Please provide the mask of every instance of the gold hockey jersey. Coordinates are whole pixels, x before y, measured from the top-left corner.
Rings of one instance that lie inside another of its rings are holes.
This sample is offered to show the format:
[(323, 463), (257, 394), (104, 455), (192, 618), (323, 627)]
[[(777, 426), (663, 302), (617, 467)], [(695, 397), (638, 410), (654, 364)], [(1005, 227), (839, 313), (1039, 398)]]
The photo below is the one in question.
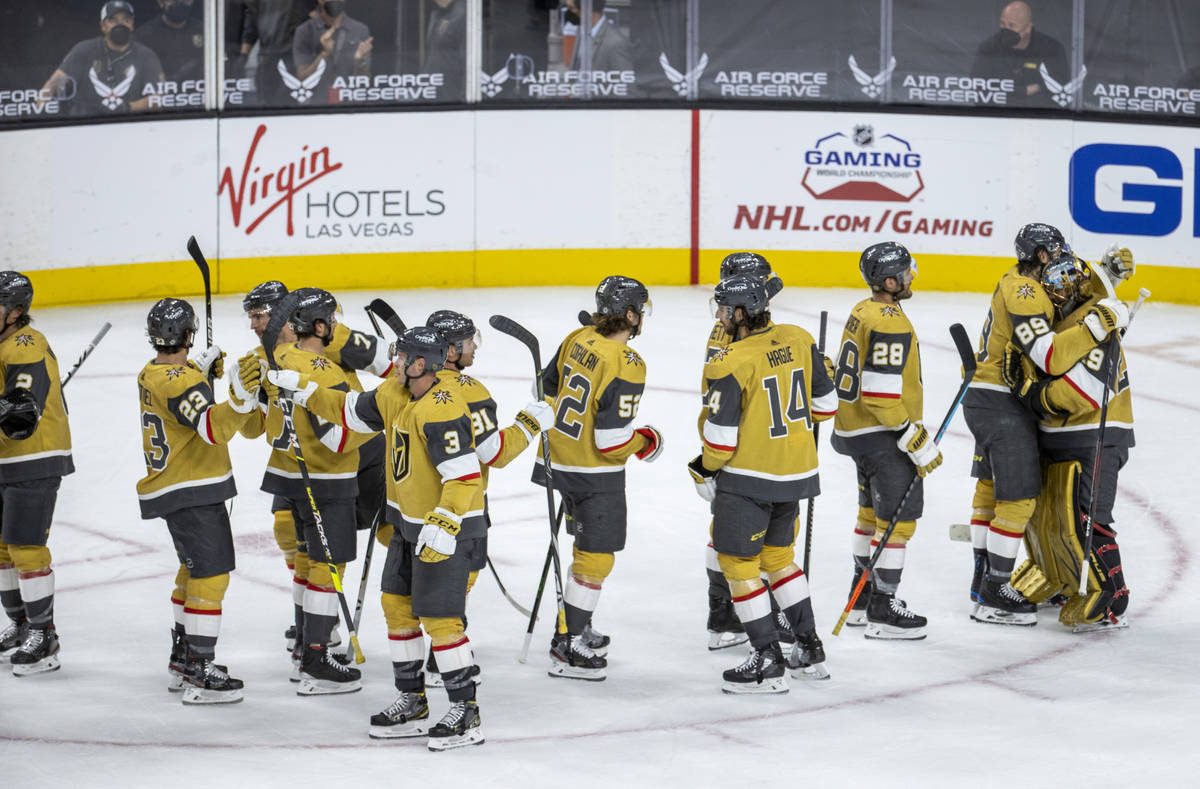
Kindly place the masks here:
[[(1110, 388), (1104, 436), (1104, 446), (1130, 447), (1135, 445), (1131, 389), (1126, 361), (1120, 343), (1115, 344), (1119, 354), (1116, 381), (1110, 381), (1112, 371), (1105, 358), (1113, 346), (1111, 339), (1094, 348), (1063, 375), (1050, 383), (1047, 394), (1048, 403), (1066, 415), (1044, 420), (1039, 424), (1041, 446), (1063, 448), (1075, 446), (1095, 447), (1105, 387)], [(1099, 294), (1075, 310), (1054, 327), (1058, 333), (1080, 324), (1092, 306), (1104, 294)]]
[(40, 415), (35, 431), (27, 439), (12, 439), (0, 433), (0, 484), (67, 475), (74, 471), (66, 407), (60, 383), (57, 359), (43, 334), (27, 324), (0, 343), (0, 376), (5, 394), (19, 387), (29, 390), (36, 401)]
[(239, 414), (226, 402), (216, 403), (207, 379), (194, 364), (160, 364), (150, 361), (138, 376), (140, 419), (146, 476), (136, 483), (142, 518), (147, 519), (164, 516), (185, 508), (221, 502), (234, 496), (236, 492), (227, 444), (247, 419), (256, 419), (256, 413)]
[(366, 434), (383, 431), (386, 441), (387, 522), (399, 528), (405, 539), (414, 543), (428, 513), (439, 506), (462, 517), (459, 540), (481, 537), (487, 532), (484, 511), (484, 481), (474, 441), (473, 417), (468, 408), (468, 397), (456, 380), (458, 373), (446, 370), (440, 371), (433, 386), (416, 400), (398, 378), (391, 377), (370, 393), (319, 388), (309, 399), (308, 405), (315, 413), (350, 430)]
[[(555, 424), (549, 435), (555, 489), (579, 492), (624, 490), (624, 465), (628, 458), (648, 446), (648, 439), (635, 433), (634, 422), (645, 385), (646, 366), (641, 356), (626, 344), (605, 337), (592, 326), (578, 328), (569, 334), (543, 372), (542, 379), (546, 396), (554, 398)], [(533, 482), (545, 485), (544, 469), (540, 456), (535, 461)]]
[(482, 467), (483, 483), (486, 490), (489, 468), (503, 468), (529, 446), (534, 437), (518, 422), (503, 428), (498, 427), (497, 405), (485, 384), (463, 372), (452, 372), (453, 379), (461, 388), (466, 398), (471, 419), (477, 455)]
[(1081, 324), (1069, 327), (1058, 333), (1052, 327), (1054, 320), (1053, 306), (1037, 279), (1020, 275), (1015, 265), (1002, 276), (992, 297), (989, 311), (982, 329), (977, 357), (978, 367), (964, 400), (964, 405), (1018, 412), (1022, 407), (1003, 380), (1002, 373), (1005, 349), (1010, 341), (1018, 346), (1041, 371), (1052, 376), (1061, 376), (1097, 345), (1089, 330)]
[(834, 415), (838, 407), (837, 397), (813, 338), (806, 330), (787, 324), (774, 325), (717, 350), (705, 367), (704, 376), (708, 394), (703, 411), (703, 465), (710, 470), (718, 470), (717, 489), (763, 501), (791, 501), (819, 494), (818, 463), (811, 426)]
[[(318, 418), (304, 408), (296, 407), (293, 412), (293, 422), (315, 495), (320, 499), (337, 499), (354, 498), (358, 491), (359, 447), (367, 438), (351, 434), (340, 425)], [(271, 402), (267, 412), (266, 431), (272, 450), (261, 487), (263, 491), (293, 499), (303, 499), (305, 494), (294, 447), (286, 434), (283, 415), (277, 403)], [(351, 390), (346, 374), (324, 355), (305, 350), (293, 342), (276, 347), (274, 354), (278, 367), (304, 373), (319, 386), (347, 391)]]
[(923, 389), (919, 345), (911, 323), (899, 304), (886, 304), (867, 297), (853, 308), (844, 329), (837, 358), (834, 381), (839, 402), (831, 444), (837, 452), (849, 455), (860, 454), (895, 445), (897, 429), (908, 420), (916, 422), (923, 419)]

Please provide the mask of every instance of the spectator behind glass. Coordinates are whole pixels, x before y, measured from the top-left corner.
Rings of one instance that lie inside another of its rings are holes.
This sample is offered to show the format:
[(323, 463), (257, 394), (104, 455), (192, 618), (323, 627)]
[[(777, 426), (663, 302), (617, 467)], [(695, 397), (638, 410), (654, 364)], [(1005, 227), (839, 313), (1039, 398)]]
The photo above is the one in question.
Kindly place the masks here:
[[(592, 18), (590, 27), (592, 43), (592, 71), (634, 71), (632, 44), (616, 24), (605, 19), (605, 0), (591, 0)], [(573, 52), (569, 67), (572, 71), (580, 69), (581, 46), (577, 43)], [(580, 15), (581, 0), (566, 0), (566, 5), (574, 15)], [(583, 32), (584, 23), (580, 22), (580, 35)]]
[(431, 9), (426, 34), (426, 57), (421, 69), (423, 73), (443, 73), (447, 98), (460, 98), (465, 95), (466, 13), (466, 0), (434, 0), (435, 6)]
[(249, 56), (245, 65), (246, 72), (253, 68), (258, 106), (295, 105), (278, 71), (278, 64), (281, 59), (289, 74), (295, 74), (295, 65), (292, 59), (292, 47), (295, 30), (315, 12), (314, 0), (245, 0), (242, 22), (241, 55), (250, 56), (257, 43), (257, 55), (251, 63)]
[(163, 69), (155, 52), (143, 44), (133, 41), (134, 13), (132, 5), (125, 0), (110, 0), (101, 7), (101, 36), (79, 42), (70, 51), (42, 88), (62, 101), (71, 116), (99, 115), (148, 110), (150, 98), (142, 96), (146, 84), (164, 80)]
[(161, 14), (137, 29), (138, 40), (148, 46), (158, 54), (167, 80), (180, 83), (186, 80), (201, 80), (204, 75), (204, 23), (192, 15), (193, 0), (157, 0)]
[(1014, 79), (1015, 87), (1008, 100), (1011, 106), (1057, 107), (1043, 83), (1039, 70), (1040, 64), (1045, 63), (1049, 74), (1060, 82), (1066, 83), (1070, 79), (1064, 47), (1057, 40), (1034, 29), (1032, 10), (1027, 3), (1018, 0), (1007, 4), (1000, 14), (1000, 29), (978, 47), (972, 73), (974, 77)]
[(366, 25), (344, 13), (347, 3), (343, 0), (320, 0), (318, 14), (298, 27), (293, 40), (293, 57), (297, 67), (296, 77), (304, 81), (323, 68), (324, 72), (313, 89), (315, 103), (323, 103), (322, 99), (335, 96), (330, 88), (335, 78), (356, 75), (369, 75), (371, 71), (372, 38)]

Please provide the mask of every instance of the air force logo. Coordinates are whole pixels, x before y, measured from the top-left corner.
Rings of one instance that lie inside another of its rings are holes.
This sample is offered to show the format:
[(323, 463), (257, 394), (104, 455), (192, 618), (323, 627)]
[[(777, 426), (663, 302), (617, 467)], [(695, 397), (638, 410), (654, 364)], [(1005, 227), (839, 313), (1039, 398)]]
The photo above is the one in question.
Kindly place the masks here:
[(88, 75), (91, 82), (104, 107), (110, 111), (114, 110), (122, 104), (125, 96), (128, 92), (136, 75), (136, 69), (131, 65), (126, 69), (124, 79), (114, 87), (108, 87), (98, 76), (94, 66), (89, 69)]
[(693, 69), (685, 73), (681, 72), (671, 65), (665, 51), (659, 56), (659, 63), (678, 96), (687, 97), (690, 84), (697, 83), (709, 62), (707, 53), (702, 54)]
[(883, 91), (883, 87), (887, 84), (897, 64), (896, 57), (891, 57), (888, 66), (877, 75), (872, 76), (859, 67), (853, 55), (849, 55), (848, 64), (855, 79), (861, 86), (861, 91), (868, 97), (873, 99), (879, 97)]
[(277, 61), (277, 69), (284, 84), (288, 88), (293, 99), (302, 104), (308, 102), (313, 94), (313, 90), (320, 81), (326, 69), (327, 63), (323, 58), (319, 63), (315, 71), (302, 81), (288, 71), (282, 59)]
[(1048, 72), (1045, 63), (1040, 63), (1039, 72), (1054, 101), (1061, 107), (1066, 108), (1074, 101), (1075, 94), (1080, 90), (1087, 73), (1086, 65), (1081, 65), (1079, 74), (1064, 85), (1055, 80)]

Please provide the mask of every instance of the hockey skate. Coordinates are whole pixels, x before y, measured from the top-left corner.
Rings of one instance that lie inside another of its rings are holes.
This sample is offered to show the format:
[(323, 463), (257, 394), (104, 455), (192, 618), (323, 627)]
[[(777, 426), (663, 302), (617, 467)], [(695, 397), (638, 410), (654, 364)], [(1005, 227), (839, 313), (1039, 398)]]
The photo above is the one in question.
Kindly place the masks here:
[(4, 630), (0, 632), (0, 663), (7, 663), (27, 637), (29, 628), (27, 620), (23, 618), (19, 621), (10, 620)]
[[(425, 683), (426, 687), (440, 688), (444, 687), (444, 681), (436, 663), (436, 656), (431, 643), (428, 653), (425, 665), (425, 672), (426, 676)], [(481, 684), (481, 672), (480, 668), (477, 664), (473, 664), (471, 668), (471, 672), (470, 676), (474, 681), (476, 685)]]
[(599, 657), (606, 657), (611, 641), (609, 636), (601, 633), (593, 628), (590, 619), (585, 626), (581, 634), (588, 647)]
[(709, 636), (708, 643), (708, 649), (713, 652), (747, 642), (748, 638), (741, 623), (737, 617), (731, 600), (726, 599), (719, 596), (709, 595), (709, 602), (710, 607), (707, 626)]
[(1083, 623), (1077, 624), (1073, 626), (1071, 632), (1076, 634), (1118, 630), (1130, 627), (1127, 614), (1115, 615), (1110, 615), (1095, 622)]
[(293, 624), (285, 630), (285, 634), (286, 651), (290, 653), (295, 651), (295, 647), (298, 639), (298, 628)]
[(59, 642), (54, 625), (43, 627), (30, 626), (25, 639), (17, 650), (11, 654), (12, 672), (14, 676), (24, 676), (55, 671), (60, 668), (59, 651)]
[(736, 667), (723, 672), (723, 680), (722, 691), (728, 694), (787, 693), (789, 689), (785, 675), (785, 662), (778, 642), (773, 642), (766, 647), (752, 651), (743, 663)]
[(168, 682), (167, 689), (171, 692), (180, 692), (184, 689), (186, 670), (186, 662), (187, 658), (186, 645), (183, 634), (172, 628), (171, 633), (172, 643), (168, 666)]
[(825, 656), (823, 645), (815, 631), (810, 631), (799, 636), (789, 656), (788, 661), (791, 677), (795, 679), (814, 680), (826, 680), (830, 678), (830, 674), (825, 665)]
[(382, 711), (372, 716), (370, 720), (369, 737), (376, 739), (409, 738), (427, 735), (429, 711), (425, 692), (401, 692), (392, 704)]
[(206, 704), (238, 703), (243, 700), (243, 681), (230, 677), (224, 667), (206, 659), (202, 659), (190, 653), (187, 658), (185, 678), (187, 682), (183, 688), (182, 703), (195, 705)]
[(444, 717), (429, 730), (428, 750), (433, 751), (441, 751), (485, 743), (484, 737), (480, 726), (481, 722), (477, 703), (472, 700), (452, 703)]
[(1001, 582), (985, 577), (981, 587), (982, 601), (977, 604), (970, 617), (976, 622), (1021, 626), (1033, 626), (1037, 624), (1036, 605), (1029, 601), (1006, 582)]
[(982, 587), (983, 581), (986, 575), (988, 563), (986, 550), (974, 549), (974, 569), (970, 592), (971, 601), (974, 603), (982, 603)]
[(550, 649), (551, 665), (548, 674), (553, 677), (571, 678), (592, 681), (601, 681), (606, 679), (606, 659), (595, 654), (584, 641), (582, 634), (573, 635), (562, 633), (554, 635)]
[(359, 670), (345, 664), (327, 647), (317, 647), (307, 646), (304, 651), (301, 663), (300, 679), (297, 694), (302, 696), (325, 695), (355, 692), (361, 690), (361, 674)]
[(868, 603), (866, 613), (867, 622), (864, 637), (871, 639), (886, 640), (920, 640), (926, 637), (925, 627), (927, 623), (927, 618), (916, 614), (908, 610), (904, 601), (898, 599), (893, 595), (874, 591)]

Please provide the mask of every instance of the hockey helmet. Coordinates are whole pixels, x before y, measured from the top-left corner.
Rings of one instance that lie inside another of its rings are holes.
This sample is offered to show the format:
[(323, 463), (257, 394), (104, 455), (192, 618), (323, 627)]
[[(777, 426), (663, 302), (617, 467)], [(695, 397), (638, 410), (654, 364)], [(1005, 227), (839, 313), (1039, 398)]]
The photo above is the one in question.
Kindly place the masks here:
[(618, 275), (612, 275), (603, 279), (597, 288), (595, 296), (598, 314), (623, 318), (627, 310), (631, 310), (645, 317), (652, 315), (652, 307), (647, 288), (639, 281), (630, 277)]
[(1062, 234), (1057, 228), (1045, 223), (1030, 223), (1021, 228), (1015, 238), (1014, 244), (1017, 260), (1023, 263), (1031, 263), (1037, 261), (1037, 252), (1039, 248), (1044, 249), (1052, 259), (1057, 258), (1062, 250), (1069, 249)]
[(727, 255), (720, 264), (720, 281), (736, 275), (748, 275), (763, 279), (771, 275), (772, 271), (770, 264), (763, 256), (752, 252), (737, 252)]
[(889, 241), (873, 245), (864, 250), (860, 258), (860, 272), (865, 282), (874, 290), (880, 291), (884, 289), (885, 280), (890, 277), (899, 281), (906, 270), (911, 270), (915, 278), (917, 270), (917, 264), (905, 247), (898, 243)]
[(471, 319), (462, 313), (450, 310), (438, 310), (430, 315), (425, 325), (438, 331), (446, 338), (447, 342), (462, 353), (462, 342), (473, 337), (477, 346), (481, 343), (481, 334)]
[(395, 356), (403, 354), (405, 358), (404, 367), (410, 365), (418, 358), (424, 358), (426, 363), (425, 372), (433, 372), (443, 368), (448, 354), (449, 342), (445, 336), (435, 328), (428, 326), (417, 326), (408, 329), (395, 340), (393, 348)]
[(735, 307), (741, 307), (749, 318), (757, 317), (767, 310), (769, 298), (766, 283), (760, 278), (750, 275), (734, 275), (718, 283), (714, 289), (714, 294), (709, 303), (715, 318), (719, 308), (728, 308), (730, 318)]
[(243, 299), (242, 305), (245, 314), (257, 309), (264, 309), (269, 313), (288, 293), (287, 287), (280, 281), (273, 280), (261, 283), (250, 290)]
[(152, 345), (158, 347), (191, 346), (191, 337), (197, 329), (197, 318), (194, 310), (188, 301), (167, 297), (157, 302), (148, 313), (146, 333)]
[(33, 286), (28, 277), (16, 271), (2, 271), (0, 275), (0, 305), (10, 309), (21, 307), (26, 313), (29, 309), (33, 298)]
[(288, 319), (289, 324), (298, 337), (315, 335), (315, 323), (319, 320), (333, 326), (333, 316), (338, 309), (337, 301), (329, 292), (319, 288), (305, 287), (292, 292), (295, 297), (294, 306)]

